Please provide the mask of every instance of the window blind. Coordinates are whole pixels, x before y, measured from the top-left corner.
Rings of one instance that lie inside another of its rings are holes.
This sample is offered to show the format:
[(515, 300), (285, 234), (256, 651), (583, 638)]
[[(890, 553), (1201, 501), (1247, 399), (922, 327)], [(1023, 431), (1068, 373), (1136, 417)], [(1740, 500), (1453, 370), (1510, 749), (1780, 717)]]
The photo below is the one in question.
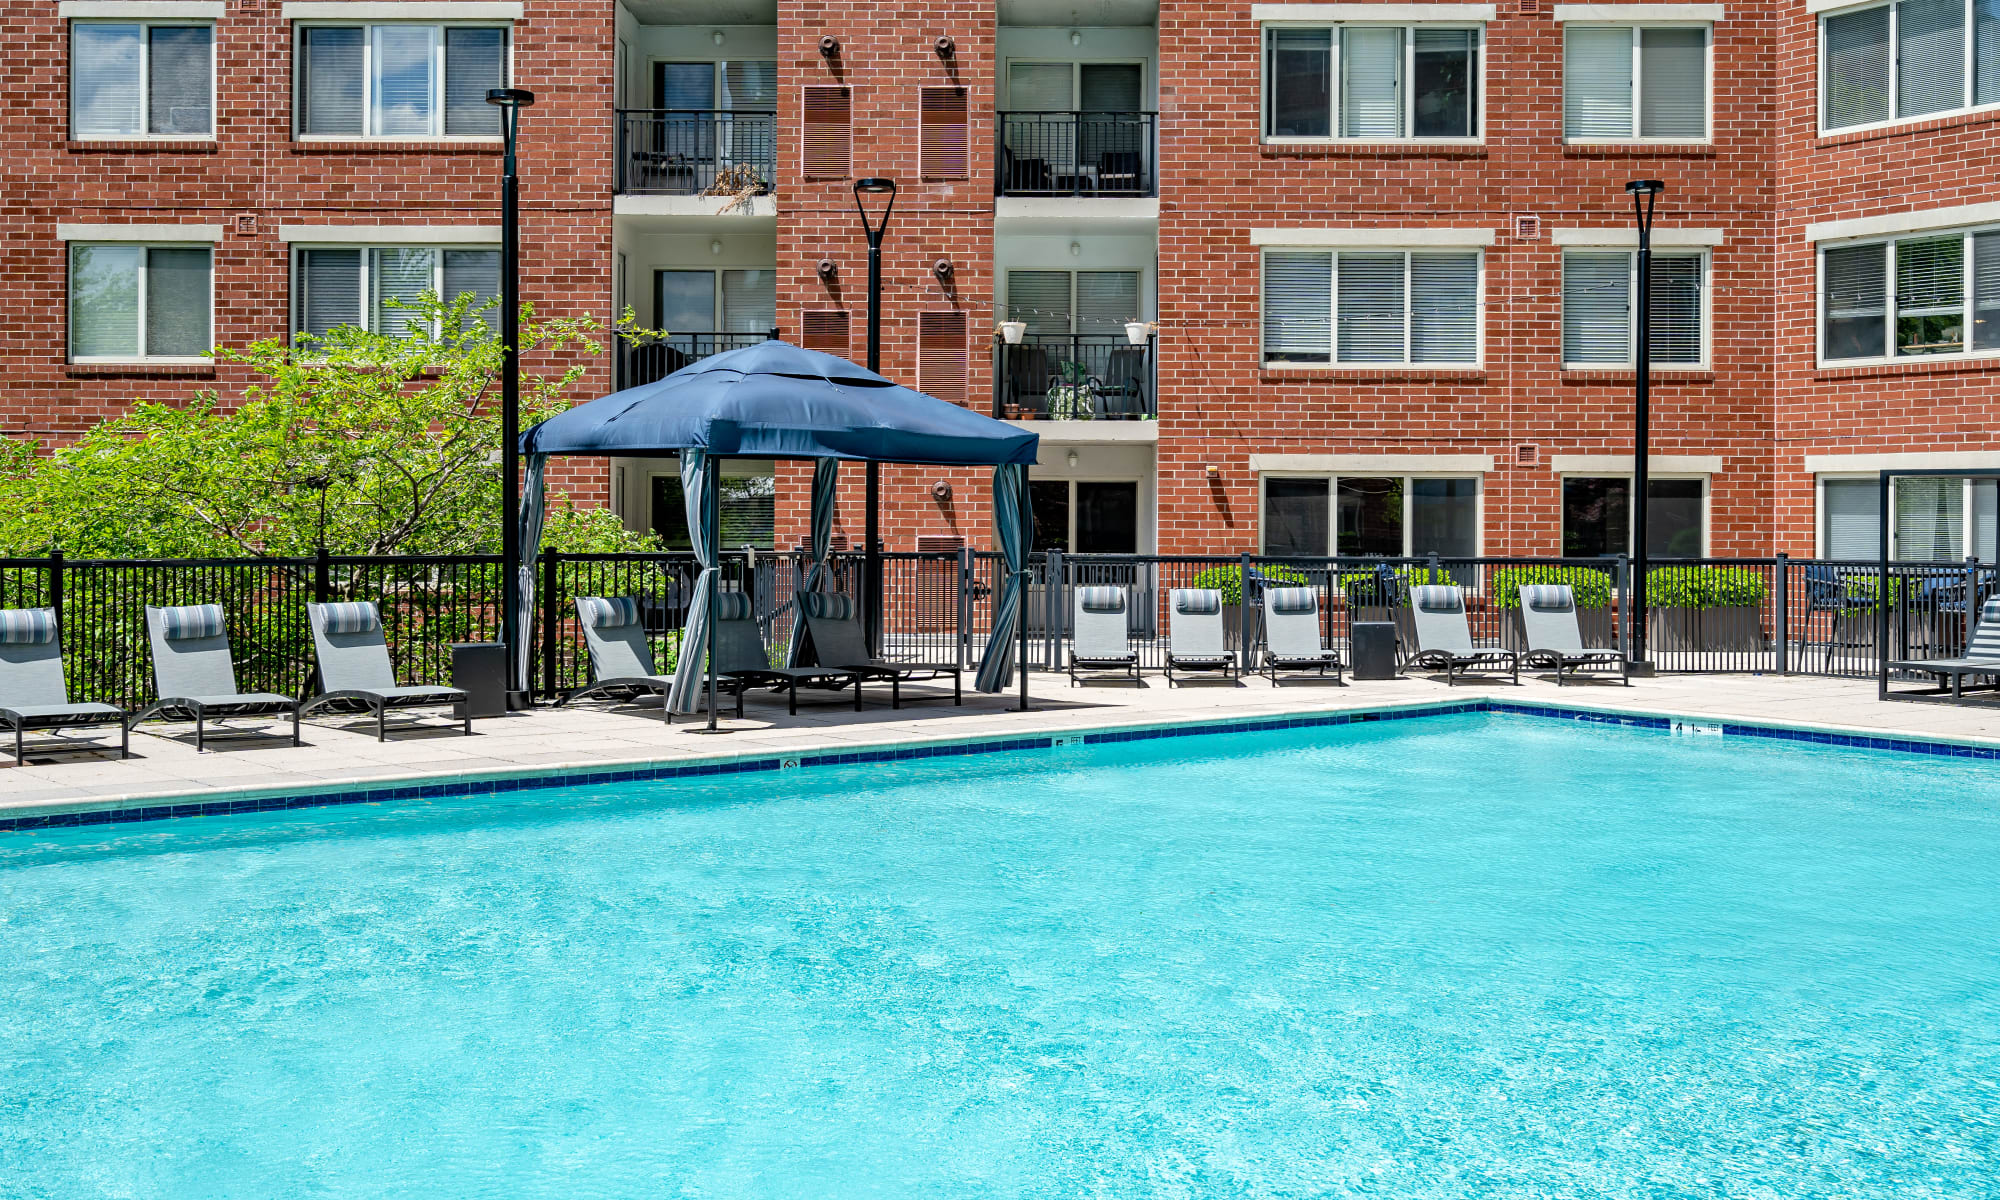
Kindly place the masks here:
[(1652, 259), (1649, 290), (1651, 331), (1649, 346), (1650, 361), (1655, 364), (1676, 365), (1699, 365), (1702, 360), (1702, 259), (1696, 255), (1656, 255)]
[(1128, 113), (1143, 109), (1142, 90), (1142, 68), (1137, 63), (1084, 63), (1078, 67), (1079, 111), (1098, 113)]
[(1955, 561), (1963, 557), (1964, 483), (1957, 477), (1932, 478), (1915, 477), (1896, 480), (1893, 485), (1894, 534), (1892, 548), (1898, 561), (1939, 562)]
[(1901, 240), (1895, 244), (1896, 352), (1901, 355), (1921, 355), (1956, 352), (1964, 348), (1963, 310), (1964, 306), (1963, 236)]
[(72, 245), (71, 250), (70, 293), (70, 341), (72, 358), (137, 356), (140, 352), (139, 306), (139, 277), (145, 253), (144, 247), (125, 245)]
[(775, 60), (737, 60), (724, 63), (721, 76), (723, 89), (719, 106), (724, 109), (761, 111), (775, 110), (777, 101), (777, 66)]
[(212, 74), (211, 53), (212, 29), (207, 26), (156, 26), (149, 29), (148, 103), (150, 132), (157, 134), (198, 135), (212, 133)]
[(1822, 482), (1822, 549), (1825, 557), (1833, 559), (1875, 559), (1879, 554), (1879, 532), (1880, 498), (1878, 481), (1871, 479), (1827, 479)]
[(1348, 28), (1342, 29), (1341, 52), (1342, 85), (1341, 104), (1342, 135), (1348, 137), (1394, 139), (1403, 136), (1400, 83), (1403, 69), (1402, 30), (1398, 28)]
[(920, 172), (925, 179), (964, 179), (969, 173), (968, 111), (967, 90), (961, 87), (924, 87), (920, 95)]
[(302, 133), (325, 135), (362, 135), (364, 128), (363, 98), (364, 90), (365, 30), (359, 27), (307, 27), (303, 32), (304, 64)]
[(362, 251), (358, 249), (308, 249), (299, 251), (296, 325), (300, 332), (320, 337), (340, 325), (359, 326), (362, 319), (360, 302)]
[(741, 333), (768, 333), (776, 324), (775, 272), (770, 270), (728, 270), (721, 272), (721, 288), (724, 326), (725, 331)]
[(1823, 253), (1824, 297), (1823, 357), (1829, 360), (1880, 356), (1886, 353), (1887, 286), (1887, 247), (1882, 244), (1830, 248)]
[(1010, 62), (1008, 69), (1008, 112), (1068, 112), (1073, 110), (1075, 81), (1073, 65), (1066, 62)]
[(402, 248), (382, 248), (371, 251), (370, 271), (371, 287), (369, 329), (396, 338), (427, 329), (426, 315), (421, 309), (391, 303), (415, 304), (424, 294), (436, 291), (434, 252), (428, 249)]
[(1633, 137), (1633, 30), (1628, 28), (1595, 28), (1568, 25), (1565, 30), (1564, 73), (1564, 130), (1567, 140), (1618, 140)]
[(153, 247), (146, 249), (145, 352), (148, 356), (196, 357), (207, 354), (214, 348), (211, 332), (211, 250), (206, 247)]
[(1973, 236), (1974, 306), (1972, 344), (1975, 350), (2000, 349), (2000, 233), (1986, 233)]
[(1273, 251), (1263, 257), (1263, 350), (1267, 361), (1329, 362), (1332, 337), (1331, 333), (1332, 256), (1328, 253)]
[(1331, 136), (1332, 68), (1332, 31), (1325, 29), (1279, 29), (1269, 30), (1269, 96), (1267, 126), (1269, 137), (1322, 137)]
[(1478, 299), (1479, 257), (1469, 253), (1414, 253), (1410, 255), (1411, 328), (1411, 361), (1415, 363), (1472, 363), (1478, 358)]
[(1961, 107), (1965, 104), (1965, 59), (1964, 0), (1901, 0), (1896, 11), (1897, 49), (1897, 117), (1909, 117)]
[(74, 23), (71, 32), (71, 88), (72, 128), (78, 136), (93, 137), (135, 135), (142, 132), (140, 83), (142, 26)]
[(654, 107), (670, 110), (709, 110), (714, 106), (716, 89), (715, 68), (711, 62), (662, 62), (654, 64)]
[(774, 549), (776, 479), (768, 465), (761, 474), (720, 478), (718, 482), (718, 544), (730, 550), (747, 546), (767, 550)]
[(847, 87), (827, 86), (808, 86), (803, 89), (803, 173), (807, 179), (845, 179), (850, 171), (851, 143), (851, 97)]
[(1071, 332), (1071, 274), (1066, 271), (1042, 271), (1023, 270), (1007, 272), (1007, 303), (1009, 319), (1024, 322), (1032, 334), (1067, 334)]
[(1632, 256), (1622, 252), (1611, 253), (1582, 251), (1563, 254), (1562, 309), (1563, 363), (1623, 365), (1632, 362), (1630, 279)]
[(438, 28), (429, 26), (383, 25), (371, 27), (372, 104), (370, 133), (382, 136), (428, 135), (438, 131), (433, 121), (434, 54)]
[(502, 132), (500, 108), (486, 102), (487, 91), (505, 86), (506, 31), (498, 28), (447, 28), (445, 32), (445, 66), (444, 133), (449, 136), (499, 136)]
[(1987, 564), (2000, 559), (2000, 488), (1993, 479), (1976, 479), (1971, 482), (1972, 502), (1972, 534), (1971, 553)]
[(1076, 332), (1080, 334), (1122, 333), (1124, 324), (1139, 318), (1139, 273), (1122, 271), (1081, 271), (1076, 275)]
[(1698, 140), (1708, 137), (1707, 90), (1707, 29), (1672, 28), (1640, 30), (1640, 135), (1646, 137)]
[(1891, 96), (1890, 9), (1886, 6), (1824, 19), (1824, 106), (1824, 125), (1830, 129), (1889, 120), (1893, 114)]
[(928, 395), (957, 404), (966, 404), (968, 367), (966, 315), (962, 310), (919, 312), (918, 332), (919, 388)]
[(483, 322), (495, 329), (500, 324), (497, 306), (481, 312), (482, 307), (497, 300), (500, 292), (501, 255), (498, 251), (482, 250), (444, 250), (443, 255), (443, 298), (449, 302), (464, 294), (472, 294), (473, 320)]
[(1972, 103), (1976, 105), (2000, 102), (2000, 0), (1972, 0), (1974, 29), (1973, 86)]
[(1384, 363), (1405, 361), (1405, 254), (1342, 253), (1336, 258), (1337, 306), (1337, 353), (1339, 362)]

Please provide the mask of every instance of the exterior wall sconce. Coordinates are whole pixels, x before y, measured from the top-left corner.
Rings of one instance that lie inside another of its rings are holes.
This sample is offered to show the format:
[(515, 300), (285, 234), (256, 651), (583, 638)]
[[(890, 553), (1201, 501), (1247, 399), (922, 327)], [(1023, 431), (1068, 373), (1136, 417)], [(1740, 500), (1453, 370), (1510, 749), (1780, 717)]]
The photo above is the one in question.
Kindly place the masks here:
[(1072, 46), (1079, 46), (1083, 39), (1081, 32), (1073, 30), (1069, 33), (1069, 41)]
[(1204, 470), (1208, 479), (1212, 481), (1219, 481), (1221, 474), (1219, 465), (1210, 464), (1205, 466)]
[(726, 39), (724, 31), (720, 30), (716, 30), (711, 34), (711, 39), (714, 45), (719, 46), (723, 45)]
[(949, 36), (939, 36), (934, 43), (935, 52), (943, 60), (951, 60), (955, 53), (955, 41)]
[(823, 258), (816, 264), (816, 274), (822, 281), (831, 282), (837, 277), (838, 271), (837, 263), (829, 258)]
[(719, 240), (711, 240), (709, 248), (712, 255), (721, 255), (724, 248), (723, 243)]
[(931, 485), (930, 493), (937, 502), (946, 502), (951, 499), (953, 492), (951, 483), (945, 480), (938, 480)]
[(1079, 456), (1076, 450), (1070, 450), (1066, 455), (1066, 464), (1069, 469), (1073, 470), (1077, 468), (1079, 461)]
[(827, 35), (819, 39), (818, 48), (820, 54), (823, 58), (832, 59), (839, 57), (841, 52), (841, 44), (838, 38), (831, 35)]
[(941, 258), (934, 263), (933, 274), (940, 282), (948, 284), (954, 275), (954, 266), (950, 260)]

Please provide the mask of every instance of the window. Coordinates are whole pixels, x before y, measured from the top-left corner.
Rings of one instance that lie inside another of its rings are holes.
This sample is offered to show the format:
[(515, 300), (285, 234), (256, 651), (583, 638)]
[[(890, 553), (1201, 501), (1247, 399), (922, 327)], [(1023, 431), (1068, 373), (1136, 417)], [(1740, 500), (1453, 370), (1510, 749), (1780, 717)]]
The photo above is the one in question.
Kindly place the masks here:
[(1033, 335), (1123, 335), (1124, 324), (1140, 319), (1140, 271), (1009, 270), (1006, 275), (1006, 306), (1008, 319), (1024, 322)]
[[(2000, 480), (1989, 477), (1902, 477), (1891, 481), (1891, 547), (1898, 561), (1927, 562), (1957, 562), (1970, 555), (1990, 563), (2000, 557)], [(1874, 560), (1880, 547), (1880, 488), (1878, 476), (1850, 478), (1830, 477), (1820, 480), (1820, 554), (1827, 559)]]
[(427, 293), (449, 301), (469, 292), (475, 309), (497, 299), (500, 289), (500, 252), (494, 249), (406, 246), (373, 247), (333, 246), (296, 248), (294, 263), (294, 330), (320, 338), (337, 327), (350, 326), (396, 336), (423, 331), (423, 312), (406, 306)]
[[(775, 549), (775, 512), (776, 484), (774, 464), (768, 460), (733, 460), (722, 463), (717, 487), (720, 504), (717, 516), (719, 548), (732, 551), (747, 547), (766, 551)], [(691, 550), (684, 489), (678, 473), (653, 474), (651, 505), (652, 529), (669, 550)]]
[(1895, 240), (1828, 247), (1821, 249), (1821, 361), (1830, 362), (1925, 356), (1985, 354), (2000, 350), (2000, 230), (1916, 234)]
[(1465, 559), (1478, 554), (1480, 480), (1476, 477), (1391, 476), (1292, 477), (1274, 476), (1263, 479), (1263, 553), (1280, 557), (1402, 557), (1435, 555)]
[(112, 362), (146, 360), (204, 361), (213, 348), (212, 326), (211, 247), (206, 245), (69, 244), (69, 358), (76, 362)]
[(1270, 250), (1263, 259), (1263, 356), (1266, 363), (1413, 364), (1476, 364), (1480, 358), (1481, 253), (1474, 251), (1363, 250), (1343, 251)]
[[(1562, 315), (1563, 364), (1570, 368), (1635, 366), (1637, 253), (1632, 251), (1571, 250), (1563, 252)], [(1702, 252), (1654, 252), (1652, 258), (1650, 363), (1656, 367), (1699, 367), (1705, 364), (1706, 261)]]
[(1826, 15), (1821, 24), (1822, 128), (1829, 131), (1878, 124), (2000, 103), (2000, 0), (1903, 0)]
[(1269, 139), (1348, 139), (1372, 141), (1423, 139), (1475, 139), (1481, 136), (1480, 77), (1481, 27), (1347, 25), (1336, 28), (1269, 27), (1265, 31), (1265, 137)]
[(213, 137), (214, 127), (213, 31), (210, 25), (78, 22), (71, 26), (71, 131), (74, 138)]
[(315, 25), (298, 29), (298, 93), (299, 134), (306, 137), (497, 137), (501, 133), (499, 109), (485, 101), (487, 90), (507, 86), (509, 30), (499, 27), (398, 23), (377, 25)]
[(1034, 547), (1036, 551), (1056, 550), (1081, 554), (1134, 554), (1138, 552), (1139, 522), (1139, 484), (1135, 481), (1122, 481), (1041, 479), (1030, 481), (1031, 502), (1035, 526)]
[[(1632, 543), (1631, 480), (1627, 477), (1591, 477), (1565, 476), (1562, 481), (1562, 532), (1564, 557), (1592, 557), (1629, 553)], [(1707, 480), (1699, 478), (1648, 478), (1648, 555), (1660, 558), (1694, 558), (1703, 555)]]
[(715, 332), (767, 335), (776, 323), (775, 271), (763, 269), (725, 270), (668, 270), (655, 271), (653, 327), (677, 337)]
[(1710, 138), (1708, 93), (1710, 28), (1704, 25), (1645, 28), (1626, 26), (1601, 27), (1570, 24), (1565, 27), (1564, 62), (1564, 135), (1567, 142), (1642, 141), (1697, 142)]

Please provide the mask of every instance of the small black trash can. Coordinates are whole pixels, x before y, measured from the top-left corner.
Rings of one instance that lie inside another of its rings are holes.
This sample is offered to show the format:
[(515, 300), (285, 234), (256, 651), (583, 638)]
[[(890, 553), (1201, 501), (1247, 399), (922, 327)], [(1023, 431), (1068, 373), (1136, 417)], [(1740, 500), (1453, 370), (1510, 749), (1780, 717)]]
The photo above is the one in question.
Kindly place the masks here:
[(1386, 680), (1396, 678), (1396, 625), (1392, 622), (1354, 622), (1351, 627), (1351, 676), (1358, 680)]
[(463, 642), (450, 644), (452, 667), (452, 685), (468, 693), (466, 716), (472, 718), (505, 716), (507, 712), (506, 648), (502, 643)]

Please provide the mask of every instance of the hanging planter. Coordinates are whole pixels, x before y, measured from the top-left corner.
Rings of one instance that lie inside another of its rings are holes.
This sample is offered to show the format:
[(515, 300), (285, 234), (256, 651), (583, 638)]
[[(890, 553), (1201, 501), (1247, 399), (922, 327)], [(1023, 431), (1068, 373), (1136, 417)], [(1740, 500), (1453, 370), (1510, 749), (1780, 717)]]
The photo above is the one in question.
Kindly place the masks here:
[(1129, 343), (1135, 345), (1145, 345), (1154, 329), (1150, 323), (1135, 321), (1126, 323), (1124, 327)]
[(1027, 327), (1025, 322), (1019, 321), (1004, 321), (999, 324), (998, 331), (1006, 344), (1019, 344), (1023, 341)]

